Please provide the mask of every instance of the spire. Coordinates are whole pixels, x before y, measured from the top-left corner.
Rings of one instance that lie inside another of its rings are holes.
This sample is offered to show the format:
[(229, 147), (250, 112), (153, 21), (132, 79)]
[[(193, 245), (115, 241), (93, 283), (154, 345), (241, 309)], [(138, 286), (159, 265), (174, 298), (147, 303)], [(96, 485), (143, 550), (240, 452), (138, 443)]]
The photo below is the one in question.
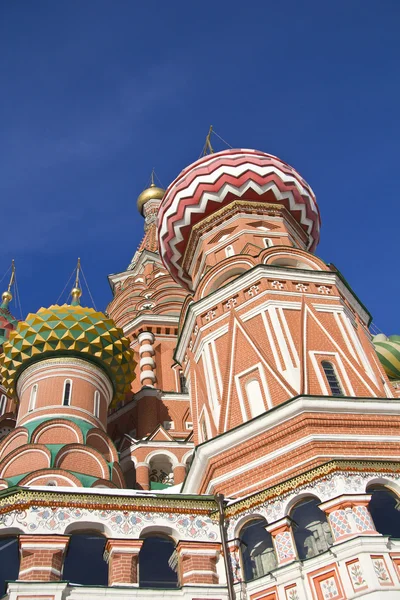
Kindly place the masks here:
[(142, 191), (137, 200), (137, 207), (139, 212), (143, 215), (143, 210), (146, 203), (151, 200), (156, 200), (161, 201), (164, 195), (165, 191), (163, 188), (158, 187), (155, 183), (155, 169), (153, 168), (151, 173), (150, 180), (150, 186)]
[(203, 149), (202, 154), (202, 156), (206, 156), (208, 154), (213, 154), (214, 150), (211, 144), (210, 137), (211, 139), (211, 135), (213, 132), (213, 126), (211, 125), (209, 129)]
[(74, 288), (72, 289), (71, 294), (72, 297), (71, 306), (76, 306), (80, 305), (80, 298), (82, 294), (82, 292), (79, 286), (79, 278), (81, 267), (80, 258), (78, 258), (77, 266), (76, 271), (76, 275)]
[(13, 297), (11, 292), (11, 288), (14, 283), (15, 279), (15, 263), (13, 258), (11, 268), (11, 275), (7, 290), (2, 294), (2, 304), (1, 302), (0, 308), (7, 310), (8, 310), (8, 306), (11, 301)]

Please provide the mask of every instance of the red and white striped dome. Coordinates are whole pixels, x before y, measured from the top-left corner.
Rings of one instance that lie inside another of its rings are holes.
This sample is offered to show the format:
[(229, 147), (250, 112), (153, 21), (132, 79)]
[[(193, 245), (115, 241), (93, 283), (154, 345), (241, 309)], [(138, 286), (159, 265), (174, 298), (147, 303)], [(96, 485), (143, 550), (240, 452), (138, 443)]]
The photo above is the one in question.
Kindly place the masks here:
[(191, 290), (191, 279), (182, 267), (182, 262), (192, 227), (221, 208), (238, 199), (284, 205), (308, 236), (308, 250), (314, 251), (319, 241), (320, 217), (315, 197), (313, 191), (295, 169), (275, 156), (254, 150), (242, 149), (233, 149), (205, 156), (183, 170), (167, 189), (160, 206), (158, 227), (159, 245), (161, 257), (174, 279)]

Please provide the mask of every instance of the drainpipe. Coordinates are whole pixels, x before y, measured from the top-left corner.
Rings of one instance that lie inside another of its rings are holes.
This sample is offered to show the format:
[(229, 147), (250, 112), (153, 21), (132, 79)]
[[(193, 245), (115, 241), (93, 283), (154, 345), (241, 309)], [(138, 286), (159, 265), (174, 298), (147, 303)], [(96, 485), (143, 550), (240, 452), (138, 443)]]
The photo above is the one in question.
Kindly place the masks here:
[(231, 567), (229, 557), (229, 552), (225, 528), (225, 514), (224, 495), (222, 494), (215, 495), (215, 500), (218, 506), (219, 514), (219, 527), (223, 550), (226, 575), (228, 592), (228, 596), (229, 600), (235, 600), (235, 594), (233, 584), (233, 580)]

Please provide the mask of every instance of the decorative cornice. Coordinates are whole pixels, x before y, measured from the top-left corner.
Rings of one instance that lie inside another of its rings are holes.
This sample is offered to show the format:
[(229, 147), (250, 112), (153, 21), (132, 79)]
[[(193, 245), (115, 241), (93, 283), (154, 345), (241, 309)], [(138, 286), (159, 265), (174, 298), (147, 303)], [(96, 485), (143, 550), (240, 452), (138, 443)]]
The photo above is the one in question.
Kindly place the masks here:
[(32, 507), (73, 508), (100, 510), (135, 511), (149, 511), (154, 510), (160, 513), (179, 513), (183, 510), (189, 510), (194, 514), (208, 514), (216, 509), (216, 502), (212, 496), (196, 497), (188, 495), (179, 497), (165, 494), (133, 495), (131, 497), (102, 494), (92, 494), (72, 492), (56, 491), (51, 492), (17, 487), (8, 489), (0, 493), (0, 515), (13, 511), (27, 510)]
[(227, 518), (232, 517), (239, 513), (257, 506), (269, 500), (277, 498), (302, 486), (312, 482), (319, 478), (330, 474), (339, 472), (348, 473), (377, 472), (382, 473), (400, 473), (400, 462), (388, 461), (372, 461), (364, 460), (360, 461), (352, 460), (333, 460), (326, 463), (265, 490), (258, 492), (238, 501), (230, 503), (224, 512)]

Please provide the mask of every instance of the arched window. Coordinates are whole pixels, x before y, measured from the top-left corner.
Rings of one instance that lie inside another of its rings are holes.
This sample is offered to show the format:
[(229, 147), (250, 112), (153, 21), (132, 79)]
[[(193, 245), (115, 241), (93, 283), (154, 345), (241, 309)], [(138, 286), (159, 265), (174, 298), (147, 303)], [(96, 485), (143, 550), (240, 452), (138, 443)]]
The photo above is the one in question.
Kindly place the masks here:
[(17, 580), (18, 578), (20, 562), (20, 557), (18, 545), (18, 538), (13, 536), (13, 537), (8, 536), (0, 538), (0, 593), (5, 594), (5, 582), (9, 580)]
[(4, 415), (4, 414), (6, 410), (7, 398), (4, 394), (1, 396), (0, 405), (0, 415)]
[(291, 515), (295, 524), (294, 531), (294, 537), (299, 558), (302, 560), (316, 556), (328, 550), (333, 542), (332, 533), (325, 514), (318, 506), (319, 500), (312, 498), (307, 498), (296, 505)]
[(259, 381), (256, 379), (252, 379), (247, 381), (245, 385), (246, 393), (250, 408), (251, 413), (251, 417), (253, 418), (265, 412), (266, 410), (262, 393)]
[(242, 528), (239, 537), (241, 544), (242, 561), (244, 572), (245, 580), (249, 581), (255, 578), (263, 576), (277, 567), (277, 561), (273, 545), (271, 534), (267, 532), (265, 528), (268, 523), (263, 519), (257, 519), (249, 522)]
[(99, 418), (100, 412), (100, 395), (99, 391), (96, 390), (94, 394), (94, 416), (97, 418)]
[(372, 496), (368, 507), (377, 531), (383, 535), (385, 535), (400, 539), (400, 512), (399, 499), (393, 492), (382, 486), (372, 486), (367, 490)]
[(344, 396), (343, 390), (336, 373), (334, 366), (331, 362), (326, 361), (322, 361), (321, 364), (323, 369), (330, 388), (331, 392), (333, 396)]
[(264, 238), (264, 244), (266, 248), (268, 248), (272, 246), (273, 245), (271, 239), (269, 238)]
[(154, 490), (159, 489), (164, 489), (174, 484), (173, 469), (172, 463), (170, 457), (162, 454), (153, 457), (150, 461), (149, 468), (150, 489)]
[(71, 402), (71, 396), (72, 384), (71, 380), (65, 380), (64, 384), (63, 397), (63, 406), (69, 406)]
[(34, 410), (36, 406), (37, 396), (38, 389), (38, 385), (36, 384), (32, 386), (31, 391), (30, 397), (28, 410), (29, 412)]
[(226, 258), (234, 255), (234, 249), (232, 245), (228, 245), (225, 249)]
[(174, 541), (168, 537), (158, 536), (147, 537), (144, 541), (138, 557), (139, 567), (139, 587), (146, 588), (174, 588), (178, 587), (177, 565), (177, 560)]
[(74, 584), (87, 585), (101, 585), (106, 586), (108, 583), (108, 566), (103, 557), (106, 539), (102, 535), (96, 532), (87, 532), (83, 533), (74, 533), (71, 535), (63, 570), (63, 579), (69, 581)]

